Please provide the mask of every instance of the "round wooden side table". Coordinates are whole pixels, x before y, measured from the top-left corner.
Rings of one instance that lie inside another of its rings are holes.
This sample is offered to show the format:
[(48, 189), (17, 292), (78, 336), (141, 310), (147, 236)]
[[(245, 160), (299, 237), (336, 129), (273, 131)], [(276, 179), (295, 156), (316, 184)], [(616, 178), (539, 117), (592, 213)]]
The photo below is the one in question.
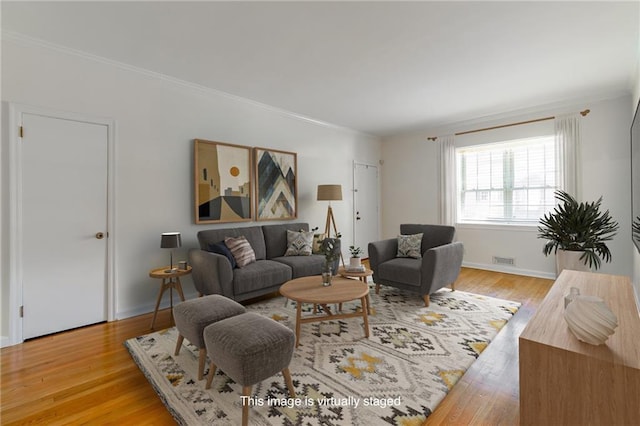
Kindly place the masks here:
[[(343, 266), (338, 269), (338, 274), (343, 277), (348, 278), (356, 278), (366, 284), (369, 276), (373, 276), (373, 271), (367, 268), (363, 271), (349, 271)], [(367, 294), (369, 314), (372, 315), (371, 305), (370, 300), (370, 296)], [(340, 308), (341, 310), (341, 305)]]
[(338, 269), (338, 274), (344, 277), (351, 278), (357, 278), (366, 283), (369, 276), (373, 276), (373, 271), (370, 269), (366, 269), (366, 267), (364, 271), (349, 271), (343, 266)]
[(168, 266), (165, 267), (154, 269), (149, 272), (149, 276), (153, 278), (162, 279), (160, 290), (157, 298), (153, 318), (151, 324), (151, 329), (154, 329), (156, 319), (160, 303), (165, 290), (170, 289), (170, 297), (171, 317), (173, 310), (173, 303), (172, 290), (175, 288), (182, 302), (186, 300), (185, 299), (180, 281), (180, 277), (190, 274), (192, 270), (191, 266), (187, 266), (186, 269), (171, 268)]

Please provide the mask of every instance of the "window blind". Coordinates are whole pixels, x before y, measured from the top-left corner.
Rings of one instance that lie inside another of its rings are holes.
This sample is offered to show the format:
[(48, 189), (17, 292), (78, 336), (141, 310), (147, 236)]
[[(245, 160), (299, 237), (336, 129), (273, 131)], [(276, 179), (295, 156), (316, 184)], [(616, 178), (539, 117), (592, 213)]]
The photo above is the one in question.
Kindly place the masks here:
[(554, 193), (558, 186), (556, 168), (556, 153), (554, 135), (547, 135), (538, 137), (456, 148), (457, 192), (457, 221), (462, 223), (467, 222), (512, 223), (533, 224), (556, 204)]

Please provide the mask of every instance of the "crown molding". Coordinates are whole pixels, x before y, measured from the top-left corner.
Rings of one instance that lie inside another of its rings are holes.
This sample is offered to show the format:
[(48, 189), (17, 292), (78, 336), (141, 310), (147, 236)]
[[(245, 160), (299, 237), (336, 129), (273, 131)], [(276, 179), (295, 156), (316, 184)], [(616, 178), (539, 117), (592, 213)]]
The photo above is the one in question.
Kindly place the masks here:
[(150, 70), (111, 59), (30, 36), (18, 32), (2, 29), (1, 34), (1, 40), (14, 42), (46, 49), (96, 62), (163, 81), (187, 89), (192, 90), (210, 97), (223, 98), (255, 107), (283, 116), (327, 128), (361, 136), (378, 139), (376, 136), (350, 128), (330, 123), (290, 111), (216, 89), (208, 87)]

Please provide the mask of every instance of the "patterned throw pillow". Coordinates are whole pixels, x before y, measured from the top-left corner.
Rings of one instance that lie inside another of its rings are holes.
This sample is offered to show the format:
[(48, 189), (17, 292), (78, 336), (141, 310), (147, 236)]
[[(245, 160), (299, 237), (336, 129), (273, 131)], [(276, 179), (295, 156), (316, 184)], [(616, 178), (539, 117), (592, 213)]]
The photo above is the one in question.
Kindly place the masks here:
[(236, 238), (226, 237), (224, 241), (226, 246), (231, 252), (236, 261), (237, 266), (240, 268), (245, 266), (251, 263), (256, 261), (255, 253), (247, 239), (243, 236), (241, 236)]
[(308, 256), (312, 254), (313, 235), (313, 231), (301, 231), (297, 232), (295, 231), (287, 230), (287, 249), (284, 256)]
[(398, 235), (398, 244), (397, 257), (408, 257), (420, 259), (422, 257), (421, 252), (421, 245), (423, 233), (407, 235)]
[(321, 233), (319, 234), (314, 234), (313, 237), (312, 250), (312, 254), (321, 254), (321, 242), (327, 237), (327, 233)]

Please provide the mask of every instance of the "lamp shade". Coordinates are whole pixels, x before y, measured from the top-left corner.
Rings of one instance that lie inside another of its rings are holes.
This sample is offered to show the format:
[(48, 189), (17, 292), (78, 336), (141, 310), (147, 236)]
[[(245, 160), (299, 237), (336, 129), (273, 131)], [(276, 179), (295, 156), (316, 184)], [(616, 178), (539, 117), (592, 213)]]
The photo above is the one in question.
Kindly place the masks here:
[(174, 248), (181, 247), (181, 234), (178, 232), (170, 232), (166, 233), (162, 233), (161, 238), (161, 248)]
[(335, 201), (342, 200), (342, 192), (341, 185), (329, 184), (331, 185), (318, 185), (317, 190), (317, 201)]

